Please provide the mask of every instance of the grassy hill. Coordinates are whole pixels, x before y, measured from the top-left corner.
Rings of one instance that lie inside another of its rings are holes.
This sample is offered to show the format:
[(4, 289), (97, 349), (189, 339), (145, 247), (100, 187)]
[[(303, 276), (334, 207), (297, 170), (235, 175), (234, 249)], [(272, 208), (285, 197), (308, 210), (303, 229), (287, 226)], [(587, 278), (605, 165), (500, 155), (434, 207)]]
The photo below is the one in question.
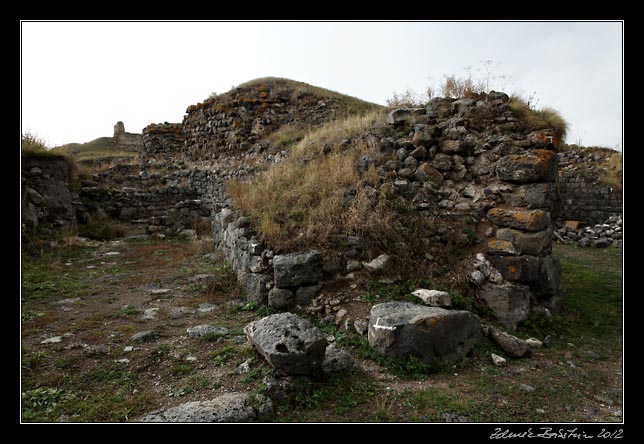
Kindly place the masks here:
[(86, 143), (71, 143), (56, 147), (51, 149), (52, 152), (71, 157), (80, 164), (91, 165), (102, 162), (107, 162), (117, 160), (123, 161), (128, 160), (135, 160), (139, 153), (132, 151), (127, 151), (119, 149), (112, 137), (101, 137)]

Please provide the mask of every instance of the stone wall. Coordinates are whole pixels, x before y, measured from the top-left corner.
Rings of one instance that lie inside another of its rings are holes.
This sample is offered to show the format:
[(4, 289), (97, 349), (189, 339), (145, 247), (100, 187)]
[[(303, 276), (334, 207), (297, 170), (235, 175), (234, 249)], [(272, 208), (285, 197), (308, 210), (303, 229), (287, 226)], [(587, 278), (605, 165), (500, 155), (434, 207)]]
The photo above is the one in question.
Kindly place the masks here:
[(128, 151), (140, 151), (142, 146), (142, 139), (141, 134), (129, 133), (125, 131), (124, 123), (122, 121), (118, 121), (114, 127), (113, 139), (115, 143), (117, 150)]
[(582, 222), (587, 225), (603, 224), (611, 215), (622, 215), (622, 191), (600, 182), (603, 171), (600, 163), (604, 157), (599, 154), (581, 151), (565, 151), (558, 154), (560, 163), (558, 178), (558, 184), (560, 204), (557, 220), (562, 221), (569, 220)]
[(231, 92), (188, 107), (183, 122), (183, 129), (185, 136), (185, 155), (188, 160), (213, 160), (223, 153), (227, 155), (254, 150), (259, 153), (266, 148), (266, 144), (258, 143), (261, 139), (284, 125), (290, 125), (302, 128), (308, 128), (333, 118), (338, 107), (337, 99), (331, 98), (325, 101), (305, 92), (300, 93), (291, 89), (268, 88), (262, 85), (252, 87), (240, 87)]
[(480, 98), (455, 100), (435, 99), (424, 109), (393, 111), (389, 117), (390, 124), (400, 127), (399, 134), (409, 133), (409, 139), (398, 139), (393, 148), (408, 145), (407, 149), (394, 151), (399, 163), (392, 166), (398, 177), (395, 183), (415, 188), (413, 200), (423, 204), (430, 215), (450, 219), (478, 221), (476, 228), (480, 242), (470, 247), (470, 254), (460, 266), (471, 271), (471, 283), (476, 286), (478, 296), (491, 307), (498, 320), (508, 328), (513, 329), (533, 312), (544, 309), (557, 310), (560, 304), (559, 285), (560, 265), (551, 253), (554, 226), (552, 214), (556, 208), (557, 148), (549, 130), (534, 131), (520, 123), (508, 108), (508, 95), (493, 92)]
[(23, 228), (32, 228), (44, 224), (50, 225), (57, 228), (66, 228), (72, 226), (75, 222), (75, 202), (78, 196), (70, 188), (69, 178), (70, 174), (70, 166), (64, 157), (49, 155), (22, 155), (21, 217)]
[[(407, 208), (414, 208), (417, 216), (436, 221), (434, 228), (415, 241), (421, 246), (426, 244), (427, 260), (441, 262), (454, 253), (454, 248), (470, 248), (459, 266), (468, 273), (479, 297), (488, 303), (500, 322), (511, 329), (527, 319), (531, 312), (559, 307), (559, 263), (551, 254), (554, 209), (556, 200), (557, 154), (553, 140), (543, 135), (552, 131), (531, 131), (515, 118), (509, 108), (507, 94), (492, 93), (477, 100), (434, 99), (427, 108), (394, 110), (387, 118), (394, 134), (375, 140), (381, 153), (377, 159), (365, 157), (358, 168), (374, 163), (381, 178), (380, 185), (408, 202)], [(216, 244), (237, 273), (250, 299), (282, 308), (282, 298), (288, 303), (306, 302), (320, 288), (317, 282), (294, 288), (280, 288), (276, 283), (273, 252), (252, 234), (251, 221), (234, 211), (223, 193), (219, 195), (223, 205), (214, 207), (212, 228)], [(322, 269), (333, 269), (331, 275), (368, 270), (366, 263), (348, 264), (356, 252), (350, 251), (343, 257), (332, 256), (316, 259)], [(474, 221), (474, 233), (466, 234), (464, 221)], [(313, 252), (300, 252), (297, 260), (308, 257)], [(379, 132), (375, 130), (364, 136), (371, 140)]]
[(142, 165), (154, 162), (168, 162), (170, 159), (177, 160), (181, 159), (185, 146), (185, 139), (183, 131), (183, 125), (176, 123), (164, 123), (162, 124), (150, 124), (143, 129), (142, 138), (142, 147), (140, 160)]

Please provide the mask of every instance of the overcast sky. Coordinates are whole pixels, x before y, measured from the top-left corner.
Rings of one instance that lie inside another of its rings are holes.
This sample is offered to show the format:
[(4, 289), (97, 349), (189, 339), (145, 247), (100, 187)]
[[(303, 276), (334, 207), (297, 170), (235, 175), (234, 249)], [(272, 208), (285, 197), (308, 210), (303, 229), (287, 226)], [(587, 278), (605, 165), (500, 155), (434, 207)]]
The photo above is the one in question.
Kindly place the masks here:
[(385, 23), (355, 22), (308, 23), (296, 22), (243, 23), (147, 22), (23, 22), (21, 29), (22, 131), (28, 130), (44, 139), (52, 146), (73, 142), (86, 142), (102, 136), (111, 136), (115, 122), (123, 120), (127, 132), (140, 132), (148, 123), (181, 122), (187, 107), (205, 99), (213, 92), (222, 93), (239, 84), (258, 77), (277, 76), (301, 81), (381, 104), (396, 91), (410, 89), (421, 92), (447, 74), (466, 75), (468, 68), (475, 77), (488, 59), (494, 89), (535, 98), (537, 105), (556, 108), (570, 124), (568, 142), (622, 149), (623, 24), (618, 22), (536, 22), (389, 22)]

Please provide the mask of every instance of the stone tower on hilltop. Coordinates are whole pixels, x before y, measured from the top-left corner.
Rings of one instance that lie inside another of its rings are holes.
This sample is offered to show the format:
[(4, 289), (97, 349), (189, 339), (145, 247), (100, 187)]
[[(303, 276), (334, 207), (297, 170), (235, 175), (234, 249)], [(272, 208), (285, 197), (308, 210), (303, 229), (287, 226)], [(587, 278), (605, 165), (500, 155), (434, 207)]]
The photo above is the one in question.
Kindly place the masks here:
[(120, 149), (128, 151), (140, 151), (142, 147), (142, 139), (141, 134), (129, 133), (125, 131), (124, 123), (122, 121), (118, 121), (114, 126), (113, 140), (117, 147)]

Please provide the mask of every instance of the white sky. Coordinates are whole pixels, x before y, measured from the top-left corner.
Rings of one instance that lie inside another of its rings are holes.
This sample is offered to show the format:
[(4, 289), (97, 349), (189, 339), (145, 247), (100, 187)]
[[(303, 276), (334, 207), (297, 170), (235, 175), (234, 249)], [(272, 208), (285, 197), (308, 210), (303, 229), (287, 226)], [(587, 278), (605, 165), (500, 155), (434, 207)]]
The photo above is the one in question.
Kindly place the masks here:
[(73, 142), (86, 142), (102, 136), (111, 136), (115, 122), (123, 120), (127, 132), (140, 132), (148, 123), (181, 122), (187, 107), (205, 99), (212, 92), (222, 93), (239, 84), (258, 77), (275, 76), (301, 81), (381, 104), (394, 92), (408, 89), (423, 93), (429, 84), (437, 84), (445, 74), (465, 75), (469, 66), (473, 75), (485, 60), (492, 60), (493, 76), (504, 75), (510, 79), (491, 84), (496, 90), (536, 97), (538, 106), (555, 107), (570, 124), (568, 142), (622, 149), (623, 24), (619, 22), (411, 22), (328, 22), (324, 23), (282, 22), (255, 23), (187, 22), (22, 22), (21, 51), (22, 131), (28, 130), (44, 139), (52, 146)]

